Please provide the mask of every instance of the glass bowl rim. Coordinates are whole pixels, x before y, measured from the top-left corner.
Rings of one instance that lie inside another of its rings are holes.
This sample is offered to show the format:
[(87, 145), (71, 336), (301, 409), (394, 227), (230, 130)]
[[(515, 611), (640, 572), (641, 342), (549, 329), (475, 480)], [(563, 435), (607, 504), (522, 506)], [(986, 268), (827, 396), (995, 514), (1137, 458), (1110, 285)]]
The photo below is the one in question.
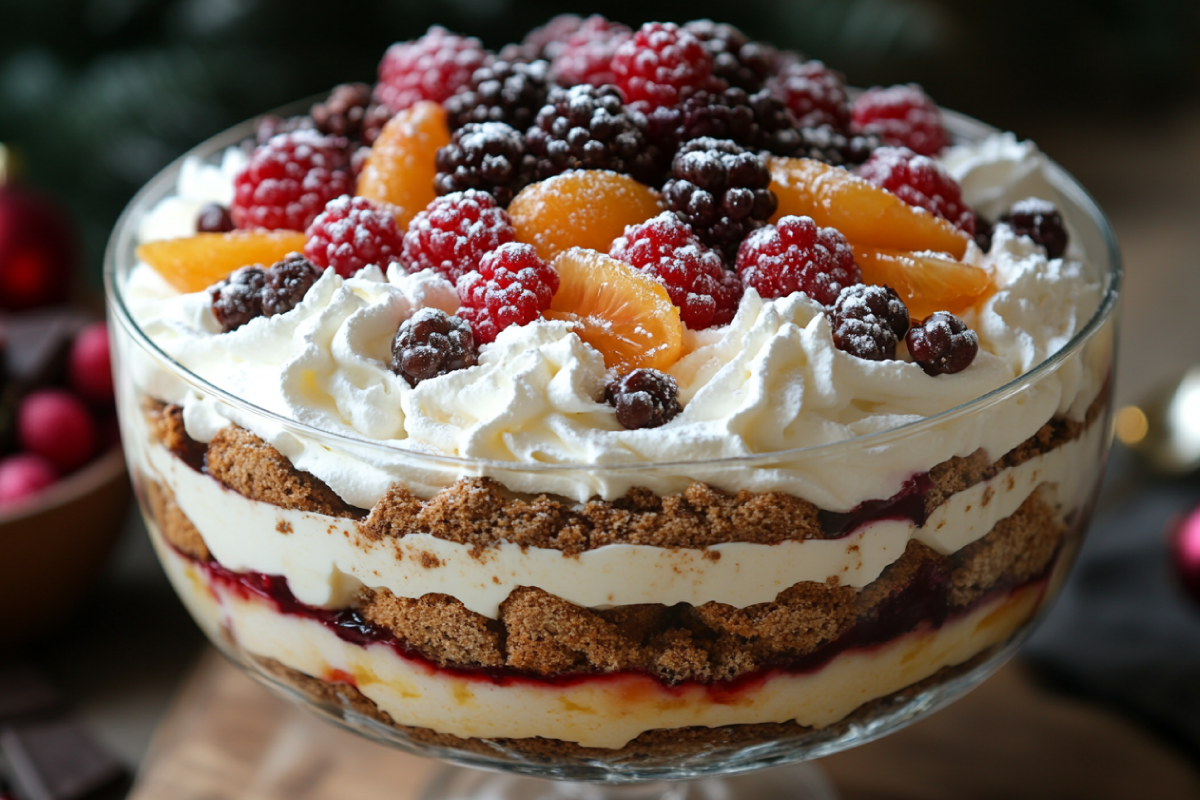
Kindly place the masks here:
[[(117, 220), (105, 250), (103, 276), (109, 314), (139, 347), (176, 377), (200, 391), (253, 416), (262, 417), (285, 429), (319, 441), (336, 442), (354, 449), (367, 448), (403, 458), (468, 471), (507, 471), (552, 473), (575, 470), (614, 472), (633, 470), (735, 466), (749, 467), (802, 457), (818, 456), (841, 448), (883, 446), (895, 439), (911, 437), (1001, 402), (1056, 370), (1061, 364), (1083, 348), (1110, 319), (1118, 307), (1124, 272), (1120, 250), (1112, 227), (1096, 201), (1077, 179), (1042, 152), (1051, 184), (1083, 212), (1098, 229), (1107, 251), (1108, 267), (1104, 297), (1093, 315), (1065, 346), (1037, 366), (993, 390), (944, 411), (902, 425), (841, 440), (776, 451), (706, 459), (666, 461), (636, 461), (612, 463), (499, 461), (429, 452), (321, 429), (260, 407), (234, 395), (190, 371), (157, 346), (133, 319), (117, 281), (118, 260), (131, 248), (141, 218), (155, 202), (169, 195), (162, 190), (169, 182), (173, 187), (184, 161), (194, 156), (207, 159), (253, 136), (259, 115), (229, 128), (196, 145), (159, 172), (134, 195)], [(956, 141), (976, 141), (1001, 130), (961, 113), (943, 108), (944, 122)], [(267, 114), (285, 115), (304, 112), (311, 104), (311, 99), (287, 105)]]

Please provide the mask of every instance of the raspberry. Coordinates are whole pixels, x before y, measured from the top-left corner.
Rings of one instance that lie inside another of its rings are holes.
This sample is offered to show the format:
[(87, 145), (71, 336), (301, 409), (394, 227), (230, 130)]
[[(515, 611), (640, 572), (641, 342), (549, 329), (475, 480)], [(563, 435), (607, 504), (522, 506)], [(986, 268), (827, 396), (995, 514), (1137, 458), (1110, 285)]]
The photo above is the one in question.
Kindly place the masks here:
[(761, 89), (774, 68), (778, 55), (774, 48), (764, 43), (752, 41), (741, 31), (732, 25), (714, 22), (708, 19), (688, 21), (684, 26), (685, 30), (695, 35), (713, 56), (713, 75), (724, 80), (730, 85), (751, 92)]
[(857, 284), (843, 288), (828, 313), (834, 346), (856, 357), (876, 361), (894, 359), (898, 341), (905, 336), (909, 325), (909, 311), (894, 290), (885, 286)]
[(507, 206), (518, 191), (532, 181), (536, 164), (535, 157), (526, 154), (526, 141), (517, 130), (502, 122), (470, 123), (454, 132), (451, 143), (438, 150), (436, 157), (437, 175), (435, 179), (435, 190), (442, 195), (473, 189), (489, 192), (501, 206)]
[(552, 18), (545, 24), (531, 30), (520, 43), (506, 45), (500, 52), (500, 58), (513, 61), (531, 62), (540, 59), (551, 60), (558, 56), (566, 46), (567, 40), (582, 29), (586, 19), (575, 14), (561, 14)]
[(266, 271), (260, 266), (255, 265), (242, 268), (233, 272), (224, 280), (209, 288), (212, 313), (224, 332), (235, 330), (255, 318), (262, 315), (262, 290), (265, 285)]
[(346, 139), (323, 136), (311, 130), (273, 136), (268, 143), (257, 148), (249, 162), (234, 179), (235, 196), (231, 208), (232, 217), (238, 228), (286, 229), (304, 231), (331, 199), (355, 192), (354, 178), (350, 172)]
[(470, 325), (464, 320), (434, 308), (421, 308), (401, 324), (392, 344), (391, 370), (402, 377), (413, 387), (425, 380), (475, 365), (477, 361), (473, 334)]
[(453, 282), (476, 268), (484, 254), (515, 239), (515, 232), (510, 218), (490, 194), (473, 190), (441, 196), (413, 218), (404, 237), (401, 262), (410, 273), (432, 268)]
[(478, 39), (456, 35), (439, 26), (432, 26), (425, 35), (414, 41), (393, 44), (386, 52), (378, 67), (378, 81), (374, 91), (375, 100), (395, 112), (408, 108), (423, 99), (442, 103), (468, 83), (474, 71), (490, 62), (490, 57)]
[(874, 150), (881, 146), (882, 142), (876, 134), (844, 134), (835, 130), (830, 126), (825, 125), (815, 128), (800, 128), (797, 132), (802, 142), (794, 154), (797, 157), (805, 157), (837, 166), (852, 166), (865, 162)]
[(813, 60), (804, 62), (789, 62), (772, 78), (770, 85), (773, 92), (783, 100), (795, 119), (797, 126), (804, 128), (814, 128), (827, 125), (837, 132), (845, 132), (850, 126), (851, 112), (845, 89), (844, 77), (839, 73), (828, 68), (820, 61)]
[(777, 198), (769, 188), (770, 176), (765, 160), (728, 140), (701, 138), (685, 143), (673, 159), (670, 178), (664, 186), (663, 193), (667, 206), (689, 224), (704, 243), (718, 250), (731, 260), (745, 236), (751, 231), (762, 226), (777, 208)]
[(763, 298), (784, 297), (801, 290), (823, 305), (832, 305), (844, 287), (861, 283), (861, 274), (852, 250), (843, 235), (834, 228), (821, 228), (809, 217), (785, 216), (775, 225), (769, 225), (753, 232), (741, 246), (737, 256), (737, 269), (745, 286), (754, 288)]
[(942, 124), (941, 114), (937, 107), (917, 84), (909, 84), (882, 88), (876, 87), (868, 90), (858, 97), (853, 104), (852, 118), (855, 129), (861, 132), (878, 134), (886, 144), (906, 147), (921, 155), (934, 156), (949, 143), (949, 137)]
[(1046, 249), (1049, 258), (1059, 258), (1065, 252), (1068, 240), (1068, 235), (1062, 217), (1052, 202), (1030, 197), (1015, 203), (1000, 220), (1011, 226), (1017, 235), (1029, 236), (1033, 241)]
[(624, 107), (619, 91), (613, 86), (598, 87), (580, 85), (565, 89), (557, 86), (550, 91), (547, 102), (537, 114), (536, 122), (526, 133), (528, 151), (536, 160), (536, 180), (542, 180), (572, 169), (605, 169), (630, 175), (644, 183), (653, 183), (661, 159), (658, 151), (646, 142), (644, 115)]
[(615, 407), (618, 421), (628, 429), (654, 428), (662, 426), (683, 411), (678, 401), (678, 385), (674, 378), (657, 370), (644, 368), (635, 370), (608, 384), (605, 393), (606, 402)]
[(498, 61), (475, 71), (468, 85), (444, 103), (451, 129), (457, 129), (469, 123), (503, 122), (522, 132), (531, 125), (537, 112), (545, 102), (549, 89), (548, 62), (517, 63)]
[(926, 156), (921, 156), (904, 147), (882, 147), (874, 151), (869, 159), (856, 170), (857, 174), (871, 183), (895, 194), (910, 205), (923, 208), (935, 215), (947, 220), (973, 237), (976, 231), (976, 219), (974, 213), (963, 201), (960, 187), (939, 163)]
[(403, 243), (403, 237), (392, 215), (367, 198), (343, 196), (331, 201), (307, 229), (306, 234), (308, 238), (304, 251), (308, 259), (319, 268), (333, 267), (344, 279), (350, 277), (366, 266), (374, 264), (384, 268), (393, 260), (398, 259)]
[(626, 26), (612, 22), (599, 15), (593, 15), (582, 21), (577, 29), (569, 35), (561, 45), (551, 50), (550, 45), (546, 44), (547, 56), (551, 58), (551, 74), (560, 86), (572, 86), (583, 84), (598, 86), (616, 83), (616, 77), (612, 67), (612, 61), (616, 50), (633, 36), (632, 31)]
[(235, 227), (229, 209), (217, 203), (206, 203), (197, 214), (196, 227), (197, 234), (208, 232), (219, 233), (232, 231)]
[(292, 253), (272, 266), (266, 273), (262, 294), (262, 309), (264, 316), (270, 317), (291, 311), (303, 300), (308, 291), (321, 276), (322, 271), (299, 253)]
[(557, 271), (538, 257), (536, 250), (529, 244), (510, 242), (488, 253), (480, 260), (478, 270), (464, 275), (456, 285), (462, 306), (458, 315), (470, 323), (480, 344), (493, 342), (500, 331), (514, 325), (525, 325), (539, 318), (542, 311), (548, 309), (559, 284)]
[(729, 323), (735, 315), (742, 292), (741, 283), (736, 274), (724, 269), (720, 256), (703, 245), (688, 225), (669, 212), (664, 213), (644, 223), (627, 227), (623, 236), (613, 242), (609, 255), (635, 267), (658, 280), (666, 289), (673, 304), (680, 308), (681, 319), (689, 328), (696, 330)]
[(620, 45), (612, 57), (612, 70), (616, 77), (615, 83), (622, 91), (627, 102), (644, 111), (660, 107), (678, 105), (690, 92), (709, 87), (714, 58), (696, 36), (672, 23), (646, 23), (633, 37)]
[(972, 363), (978, 351), (978, 335), (954, 315), (940, 310), (931, 315), (907, 332), (905, 339), (910, 353), (916, 363), (929, 375), (952, 374), (963, 371)]
[(59, 473), (69, 473), (87, 462), (95, 452), (98, 441), (96, 425), (86, 406), (72, 394), (62, 389), (48, 388), (32, 392), (22, 400), (17, 410), (16, 427), (20, 449), (47, 459)]

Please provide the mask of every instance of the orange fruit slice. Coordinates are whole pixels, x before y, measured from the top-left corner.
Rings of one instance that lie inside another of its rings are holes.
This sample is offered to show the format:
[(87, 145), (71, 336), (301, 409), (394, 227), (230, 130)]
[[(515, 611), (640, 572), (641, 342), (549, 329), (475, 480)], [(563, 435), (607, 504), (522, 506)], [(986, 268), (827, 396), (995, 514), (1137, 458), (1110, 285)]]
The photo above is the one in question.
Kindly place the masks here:
[(543, 260), (551, 261), (560, 253), (574, 246), (604, 252), (608, 251), (614, 239), (623, 235), (626, 226), (637, 224), (658, 215), (662, 210), (657, 192), (629, 177), (607, 170), (581, 170), (562, 174), (531, 185), (519, 192), (510, 205), (508, 211), (516, 231), (517, 241), (533, 245)]
[(851, 244), (905, 251), (944, 252), (959, 260), (964, 255), (970, 237), (949, 222), (926, 211), (909, 205), (895, 195), (856, 176), (846, 170), (809, 159), (773, 157), (768, 160), (772, 178), (771, 188), (778, 197), (779, 207), (771, 222), (788, 215), (809, 216), (820, 226), (837, 228)]
[(357, 194), (380, 203), (390, 204), (401, 232), (406, 230), (411, 219), (435, 199), (434, 179), (437, 173), (435, 162), (437, 151), (450, 143), (451, 137), (443, 107), (437, 103), (422, 101), (396, 114), (383, 128), (364, 164), (358, 180)]
[(664, 287), (631, 266), (594, 250), (571, 248), (560, 254), (552, 264), (559, 273), (560, 284), (549, 309), (542, 314), (545, 318), (572, 321), (581, 339), (604, 355), (605, 364), (623, 374), (639, 368), (665, 370), (681, 356), (683, 328), (678, 308), (672, 304)]
[(305, 233), (283, 230), (256, 230), (221, 233), (200, 233), (191, 237), (149, 242), (137, 247), (137, 257), (152, 267), (175, 288), (184, 293), (200, 291), (219, 281), (238, 268), (254, 264), (269, 266), (293, 252), (302, 252), (306, 242)]
[(936, 311), (946, 311), (957, 314), (982, 300), (995, 291), (990, 274), (984, 269), (960, 262), (938, 254), (905, 252), (893, 250), (864, 247), (856, 244), (853, 248), (865, 283), (885, 285), (895, 290), (907, 306), (911, 317), (921, 320)]

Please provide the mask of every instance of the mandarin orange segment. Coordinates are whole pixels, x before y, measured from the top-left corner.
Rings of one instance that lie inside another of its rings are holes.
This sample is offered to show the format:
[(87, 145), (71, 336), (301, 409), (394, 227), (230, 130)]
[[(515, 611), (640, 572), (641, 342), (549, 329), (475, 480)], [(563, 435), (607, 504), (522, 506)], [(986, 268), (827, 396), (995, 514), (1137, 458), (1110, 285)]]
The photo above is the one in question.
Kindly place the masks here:
[(255, 264), (269, 266), (293, 252), (303, 252), (306, 241), (305, 233), (281, 230), (272, 231), (257, 230), (220, 233), (200, 233), (191, 237), (149, 242), (137, 247), (137, 257), (152, 267), (175, 288), (186, 293), (200, 291), (216, 283), (238, 268)]
[(667, 369), (681, 356), (683, 328), (678, 308), (672, 304), (664, 287), (629, 265), (594, 250), (571, 248), (558, 255), (553, 265), (559, 274), (560, 286), (544, 317), (574, 322), (576, 334), (604, 356), (605, 364), (623, 374), (639, 368)]
[(437, 151), (450, 143), (451, 136), (443, 107), (437, 103), (422, 101), (395, 115), (384, 127), (372, 147), (358, 180), (357, 193), (374, 201), (391, 205), (398, 225), (403, 232), (413, 217), (435, 199), (434, 180), (437, 173), (435, 162)]
[(809, 216), (820, 226), (837, 228), (852, 244), (906, 251), (946, 252), (957, 259), (963, 257), (970, 237), (949, 222), (921, 209), (909, 205), (891, 192), (873, 185), (845, 170), (810, 159), (773, 157), (768, 160), (772, 177), (771, 188), (778, 197), (779, 205), (772, 223), (787, 215)]
[(641, 223), (662, 212), (659, 195), (655, 191), (627, 176), (606, 170), (582, 170), (565, 173), (526, 187), (513, 200), (508, 209), (519, 241), (533, 245), (544, 260), (550, 261), (560, 253), (574, 246), (607, 253), (613, 241), (622, 235), (626, 226)]
[(979, 302), (995, 290), (990, 274), (986, 270), (936, 254), (907, 252), (854, 245), (855, 256), (866, 283), (889, 286), (897, 292), (908, 308), (911, 318), (923, 319), (936, 311), (946, 311), (956, 314)]

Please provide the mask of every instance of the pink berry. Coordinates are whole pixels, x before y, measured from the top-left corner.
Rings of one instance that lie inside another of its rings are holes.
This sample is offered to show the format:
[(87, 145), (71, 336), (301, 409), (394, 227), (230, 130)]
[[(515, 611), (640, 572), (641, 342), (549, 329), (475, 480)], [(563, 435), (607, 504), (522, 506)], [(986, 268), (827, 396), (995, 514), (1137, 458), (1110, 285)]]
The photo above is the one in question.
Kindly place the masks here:
[(926, 156), (919, 155), (906, 148), (889, 146), (876, 149), (865, 163), (856, 169), (856, 173), (871, 183), (892, 192), (910, 205), (923, 208), (953, 224), (961, 230), (973, 236), (976, 231), (976, 216), (962, 199), (961, 187), (938, 162)]
[(17, 414), (17, 436), (22, 449), (45, 458), (61, 473), (68, 473), (86, 463), (95, 452), (97, 441), (96, 425), (86, 406), (72, 394), (60, 389), (43, 389), (30, 394), (20, 404)]
[(379, 80), (374, 91), (374, 99), (394, 112), (406, 109), (423, 99), (442, 103), (469, 82), (475, 70), (491, 63), (491, 58), (478, 39), (456, 35), (439, 26), (433, 26), (421, 37), (413, 41), (393, 44), (386, 52), (378, 67)]
[(647, 23), (631, 38), (622, 43), (615, 51), (611, 64), (616, 84), (624, 94), (627, 102), (647, 111), (662, 107), (676, 106), (692, 92), (712, 86), (710, 80), (713, 64), (713, 57), (696, 36), (672, 23)]
[(768, 225), (752, 232), (741, 245), (737, 257), (737, 269), (746, 288), (753, 288), (764, 298), (786, 297), (797, 291), (805, 292), (819, 303), (832, 306), (844, 287), (861, 283), (862, 276), (851, 248), (842, 233), (831, 227), (821, 228), (809, 217), (785, 216), (775, 225)]
[(103, 405), (112, 403), (114, 391), (107, 324), (103, 322), (96, 322), (83, 329), (77, 336), (73, 344), (69, 359), (68, 373), (71, 386), (74, 391), (92, 403)]
[(478, 270), (464, 275), (456, 286), (462, 304), (457, 315), (471, 324), (476, 342), (483, 344), (492, 342), (500, 332), (508, 327), (525, 325), (539, 318), (542, 311), (548, 309), (560, 283), (557, 271), (541, 259), (530, 244), (509, 242), (489, 252), (480, 260)]
[(257, 148), (250, 160), (234, 180), (235, 196), (230, 210), (235, 224), (242, 229), (255, 228), (305, 230), (332, 199), (355, 192), (355, 184), (346, 150), (346, 139), (323, 136), (311, 129), (276, 136)]
[(403, 234), (398, 228), (393, 215), (365, 197), (352, 197), (344, 195), (329, 202), (305, 232), (309, 238), (304, 253), (319, 268), (333, 267), (344, 278), (349, 278), (368, 265), (376, 265), (384, 269), (394, 260), (398, 259), (403, 245)]
[(943, 125), (940, 110), (917, 84), (910, 84), (881, 88), (877, 87), (867, 90), (854, 101), (852, 109), (852, 120), (855, 129), (862, 133), (878, 135), (888, 145), (906, 147), (920, 155), (934, 156), (949, 143), (949, 136)]
[(1200, 603), (1200, 506), (1190, 512), (1179, 525), (1171, 538), (1171, 546), (1175, 571), (1183, 587), (1194, 600)]
[(52, 464), (44, 458), (33, 454), (24, 453), (11, 456), (0, 461), (0, 508), (14, 504), (38, 493), (56, 482), (57, 474)]

